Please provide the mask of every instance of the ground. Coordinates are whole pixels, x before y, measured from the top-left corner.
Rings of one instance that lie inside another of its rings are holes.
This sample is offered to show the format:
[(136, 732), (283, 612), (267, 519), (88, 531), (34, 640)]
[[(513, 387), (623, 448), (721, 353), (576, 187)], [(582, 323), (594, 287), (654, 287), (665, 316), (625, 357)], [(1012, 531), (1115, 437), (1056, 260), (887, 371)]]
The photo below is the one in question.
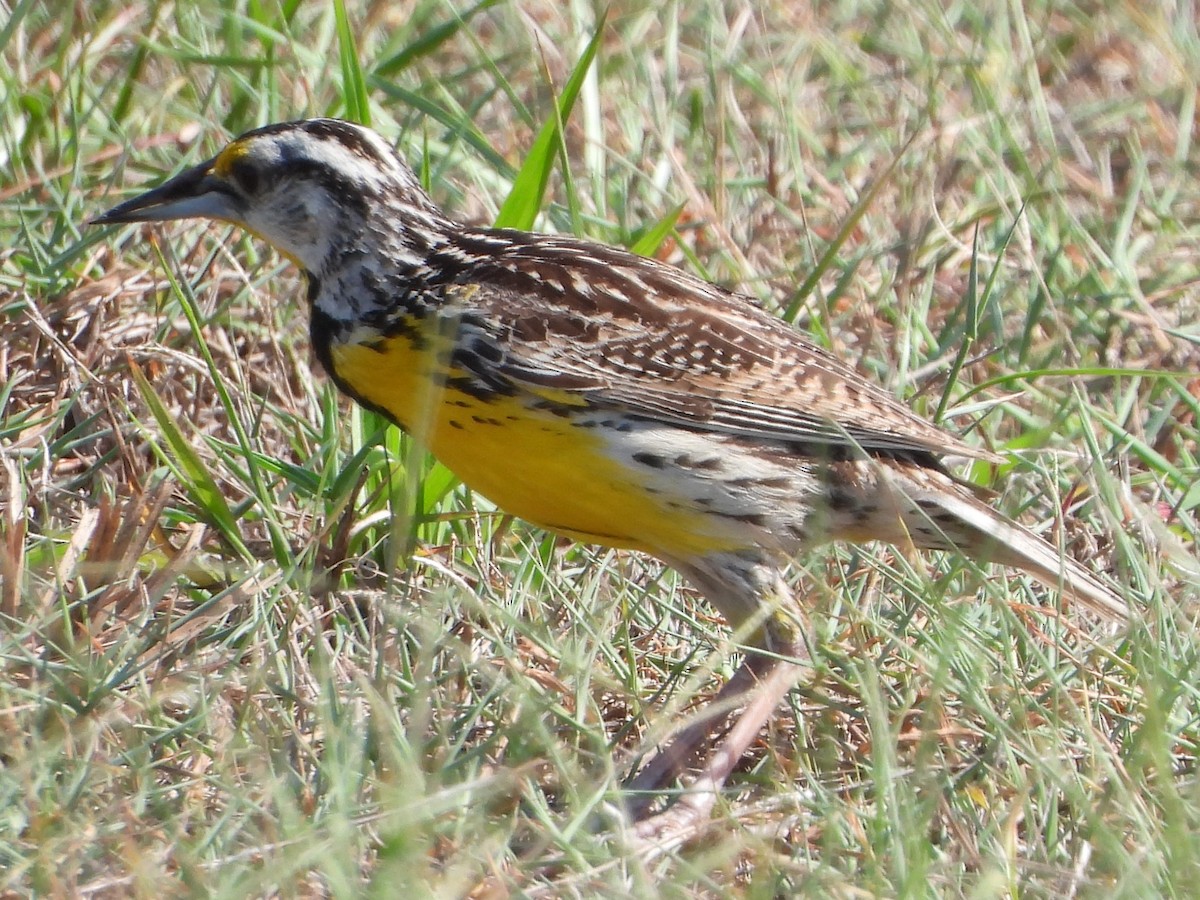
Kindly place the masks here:
[[(0, 33), (0, 157), (0, 464), (0, 885), (13, 896), (321, 895), (508, 896), (1187, 896), (1200, 872), (1196, 623), (1200, 280), (1196, 22), (1187, 4), (865, 2), (617, 4), (396, 2), (336, 4), (185, 3), (15, 5)], [(723, 625), (675, 574), (640, 556), (571, 544), (504, 517), (395, 432), (353, 409), (311, 365), (299, 274), (254, 239), (219, 226), (89, 229), (85, 220), (257, 124), (319, 113), (368, 119), (415, 163), (437, 200), (466, 220), (520, 222), (633, 247), (750, 294), (959, 435), (1007, 460), (957, 471), (999, 493), (995, 503), (1119, 584), (1136, 612), (1127, 632), (1055, 608), (1058, 599), (1014, 574), (883, 546), (821, 548), (798, 560), (790, 577), (811, 604), (819, 638), (812, 675), (747, 761), (707, 831), (662, 855), (630, 854), (613, 811), (624, 766), (727, 677), (735, 650)], [(536, 143), (596, 33), (596, 54), (564, 119), (562, 153)]]

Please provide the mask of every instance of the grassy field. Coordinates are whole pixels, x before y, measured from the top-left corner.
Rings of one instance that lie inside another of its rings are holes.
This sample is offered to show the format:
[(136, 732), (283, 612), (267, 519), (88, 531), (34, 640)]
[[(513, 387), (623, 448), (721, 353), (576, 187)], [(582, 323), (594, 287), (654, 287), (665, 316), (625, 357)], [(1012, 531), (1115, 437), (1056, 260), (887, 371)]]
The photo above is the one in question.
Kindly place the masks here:
[[(0, 461), (0, 890), (6, 896), (786, 897), (790, 896), (1193, 897), (1200, 874), (1200, 705), (1196, 634), (1200, 380), (1200, 155), (1196, 110), (1200, 41), (1191, 4), (898, 1), (617, 4), (562, 3), (348, 2), (343, 23), (330, 3), (45, 3), (8, 1), (0, 33)], [(692, 843), (655, 856), (630, 854), (614, 811), (624, 768), (732, 670), (730, 635), (684, 582), (647, 558), (568, 543), (504, 517), (395, 432), (353, 409), (311, 365), (299, 274), (255, 239), (223, 227), (88, 229), (85, 220), (257, 124), (318, 114), (366, 117), (418, 166), (437, 200), (471, 222), (537, 215), (536, 226), (637, 247), (756, 297), (952, 430), (1009, 460), (963, 473), (999, 491), (997, 504), (1123, 587), (1137, 615), (1127, 634), (1042, 611), (1057, 600), (1013, 573), (883, 546), (817, 548), (793, 567), (820, 638), (812, 675), (743, 767), (710, 828)], [(573, 74), (585, 74), (558, 143), (537, 144)]]

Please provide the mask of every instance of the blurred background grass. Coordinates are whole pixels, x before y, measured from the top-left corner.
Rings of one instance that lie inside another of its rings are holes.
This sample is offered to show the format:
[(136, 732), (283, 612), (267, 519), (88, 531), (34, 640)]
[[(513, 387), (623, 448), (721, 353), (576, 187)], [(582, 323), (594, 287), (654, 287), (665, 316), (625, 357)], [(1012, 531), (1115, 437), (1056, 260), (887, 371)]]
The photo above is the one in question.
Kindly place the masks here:
[[(9, 4), (0, 28), (0, 341), (0, 879), (13, 895), (113, 895), (721, 896), (856, 895), (1189, 896), (1200, 870), (1195, 620), (1200, 195), (1195, 115), (1200, 44), (1190, 3), (687, 2), (683, 4), (346, 2), (343, 36), (332, 4), (191, 2)], [(1001, 491), (1000, 505), (1126, 587), (1142, 621), (1121, 638), (1035, 612), (1045, 597), (1012, 573), (973, 570), (953, 556), (910, 559), (887, 547), (831, 548), (796, 562), (796, 587), (810, 598), (822, 641), (812, 679), (753, 754), (704, 841), (651, 860), (626, 853), (611, 809), (624, 765), (729, 671), (728, 633), (681, 581), (646, 558), (569, 544), (505, 519), (396, 433), (351, 409), (311, 367), (298, 273), (257, 241), (225, 227), (87, 230), (86, 219), (260, 123), (319, 114), (366, 117), (418, 167), (435, 198), (466, 221), (493, 222), (590, 39), (600, 38), (556, 152), (534, 160), (549, 189), (536, 226), (641, 248), (757, 298), (954, 430), (1010, 455), (1008, 465), (971, 474)]]

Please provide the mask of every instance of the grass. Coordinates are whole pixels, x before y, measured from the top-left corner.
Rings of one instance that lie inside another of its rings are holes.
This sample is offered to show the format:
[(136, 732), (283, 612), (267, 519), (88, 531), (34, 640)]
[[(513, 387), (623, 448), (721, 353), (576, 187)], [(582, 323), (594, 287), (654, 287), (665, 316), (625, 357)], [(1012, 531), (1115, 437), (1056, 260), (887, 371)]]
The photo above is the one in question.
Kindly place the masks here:
[[(0, 226), (11, 236), (0, 251), (0, 881), (12, 896), (334, 895), (503, 896), (1189, 896), (1200, 873), (1196, 603), (1200, 157), (1194, 141), (1200, 39), (1187, 9), (1168, 5), (844, 3), (814, 10), (788, 3), (612, 5), (602, 26), (589, 4), (345, 4), (344, 15), (323, 4), (147, 3), (13, 6), (0, 30)], [(625, 757), (728, 673), (729, 633), (674, 574), (639, 556), (571, 545), (503, 517), (397, 434), (349, 406), (310, 368), (298, 274), (251, 237), (217, 227), (91, 230), (85, 219), (250, 127), (283, 118), (354, 112), (400, 143), (442, 203), (473, 221), (537, 215), (537, 226), (635, 246), (753, 295), (950, 427), (1011, 460), (970, 474), (1002, 492), (996, 503), (1124, 585), (1139, 616), (1127, 635), (1039, 613), (1048, 598), (1015, 574), (975, 570), (953, 556), (911, 559), (886, 546), (824, 548), (797, 562), (793, 577), (813, 608), (820, 640), (813, 675), (757, 749), (703, 840), (654, 859), (632, 856), (608, 828)], [(560, 118), (555, 108), (595, 33), (597, 56)]]

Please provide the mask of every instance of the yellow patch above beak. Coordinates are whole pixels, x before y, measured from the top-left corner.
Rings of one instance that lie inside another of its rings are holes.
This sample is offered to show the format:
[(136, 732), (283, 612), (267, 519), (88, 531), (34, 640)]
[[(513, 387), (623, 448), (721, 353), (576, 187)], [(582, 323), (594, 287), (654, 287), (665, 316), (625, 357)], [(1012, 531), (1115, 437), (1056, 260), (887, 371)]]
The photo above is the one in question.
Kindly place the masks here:
[(227, 178), (235, 165), (238, 161), (248, 155), (249, 151), (244, 141), (236, 140), (226, 146), (214, 159), (211, 170), (217, 177)]

